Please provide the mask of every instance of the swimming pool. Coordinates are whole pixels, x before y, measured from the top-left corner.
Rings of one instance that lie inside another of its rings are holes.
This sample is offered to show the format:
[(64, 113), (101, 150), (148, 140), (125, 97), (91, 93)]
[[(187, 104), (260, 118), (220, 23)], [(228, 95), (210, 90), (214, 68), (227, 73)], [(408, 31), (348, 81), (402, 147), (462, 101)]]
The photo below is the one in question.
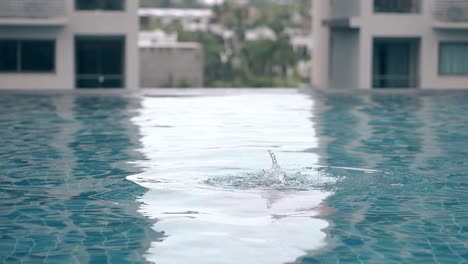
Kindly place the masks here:
[[(354, 94), (326, 93), (302, 94), (292, 90), (218, 90), (201, 92), (122, 94), (53, 94), (1, 93), (0, 101), (0, 263), (337, 263), (468, 263), (468, 108), (466, 92), (428, 93), (372, 93)], [(287, 178), (283, 183), (265, 181), (263, 170), (272, 166), (267, 150), (273, 150)]]

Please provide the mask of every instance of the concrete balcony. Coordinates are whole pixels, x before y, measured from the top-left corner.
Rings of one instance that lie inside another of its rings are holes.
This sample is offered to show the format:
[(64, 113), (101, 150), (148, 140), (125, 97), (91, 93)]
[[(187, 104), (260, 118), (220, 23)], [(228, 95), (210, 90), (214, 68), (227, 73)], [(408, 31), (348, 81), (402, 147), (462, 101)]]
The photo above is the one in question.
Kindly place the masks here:
[(454, 30), (459, 29), (463, 30), (468, 29), (468, 0), (436, 0), (433, 12), (435, 19), (434, 28), (439, 29), (445, 29)]
[(67, 22), (66, 6), (68, 1), (62, 0), (0, 0), (0, 26), (64, 26)]

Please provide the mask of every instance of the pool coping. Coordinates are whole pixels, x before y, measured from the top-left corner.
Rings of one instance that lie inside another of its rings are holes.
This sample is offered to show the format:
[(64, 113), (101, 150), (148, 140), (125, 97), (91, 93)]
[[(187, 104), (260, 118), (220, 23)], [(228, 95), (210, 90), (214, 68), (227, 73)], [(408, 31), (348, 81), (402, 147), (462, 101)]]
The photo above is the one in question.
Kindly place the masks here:
[(203, 96), (217, 96), (253, 93), (261, 94), (264, 93), (269, 94), (273, 93), (290, 94), (297, 93), (314, 95), (315, 94), (360, 95), (385, 94), (390, 95), (394, 94), (419, 95), (432, 95), (454, 93), (467, 93), (468, 90), (452, 89), (320, 89), (308, 87), (296, 88), (284, 88), (281, 87), (277, 88), (153, 88), (131, 89), (92, 89), (87, 90), (73, 89), (43, 89), (39, 90), (27, 89), (0, 89), (0, 95), (9, 94), (38, 95), (87, 95), (94, 96), (99, 95), (120, 96), (124, 95), (133, 96), (166, 97), (180, 97)]

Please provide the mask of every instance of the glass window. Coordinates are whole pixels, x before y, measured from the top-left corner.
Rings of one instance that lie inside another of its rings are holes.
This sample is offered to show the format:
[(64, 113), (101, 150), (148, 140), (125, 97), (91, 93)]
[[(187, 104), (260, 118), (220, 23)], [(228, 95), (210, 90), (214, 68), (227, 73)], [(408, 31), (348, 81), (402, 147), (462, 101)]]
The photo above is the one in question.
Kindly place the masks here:
[(55, 69), (55, 41), (51, 40), (0, 40), (0, 72), (53, 72)]
[(18, 69), (18, 56), (17, 52), (18, 46), (18, 42), (14, 40), (0, 40), (0, 72), (16, 72)]
[(105, 45), (105, 47), (102, 51), (101, 55), (102, 65), (102, 74), (114, 74), (118, 75), (122, 74), (123, 66), (123, 58), (122, 54), (124, 53), (124, 43), (122, 39), (114, 40), (103, 41), (102, 45)]
[(54, 41), (31, 41), (22, 41), (20, 55), (21, 53), (21, 71), (28, 72), (53, 72), (55, 69), (55, 45)]
[(374, 12), (379, 13), (419, 13), (420, 11), (420, 1), (418, 0), (374, 0)]
[(116, 11), (120, 11), (124, 10), (124, 0), (75, 0), (75, 6), (77, 10), (101, 10)]
[(75, 43), (76, 55), (75, 66), (77, 77), (76, 82), (76, 86), (80, 88), (118, 88), (122, 87), (124, 83), (125, 47), (125, 38), (120, 36), (114, 36), (112, 37), (77, 37)]
[(441, 43), (439, 50), (439, 73), (442, 75), (468, 75), (468, 43)]

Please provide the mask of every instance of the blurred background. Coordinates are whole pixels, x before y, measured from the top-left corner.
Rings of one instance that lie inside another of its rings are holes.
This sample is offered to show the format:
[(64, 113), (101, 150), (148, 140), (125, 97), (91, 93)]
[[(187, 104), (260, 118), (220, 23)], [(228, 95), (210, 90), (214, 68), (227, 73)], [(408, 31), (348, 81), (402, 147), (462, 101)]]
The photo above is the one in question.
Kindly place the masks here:
[[(181, 65), (173, 68), (172, 77), (178, 80), (174, 83), (168, 80), (167, 86), (244, 87), (296, 87), (304, 83), (309, 83), (311, 40), (311, 0), (228, 0), (224, 1), (194, 0), (141, 0), (139, 13), (140, 21), (140, 48), (157, 44), (159, 49), (169, 49), (178, 54), (173, 56)], [(151, 86), (151, 81), (144, 75), (143, 86)], [(185, 74), (191, 82), (179, 79)], [(192, 68), (181, 73), (183, 66)], [(151, 61), (144, 63), (145, 68)], [(149, 52), (143, 48), (143, 53)], [(144, 55), (143, 60), (148, 59)]]
[(353, 89), (393, 88), (448, 89), (466, 89), (468, 82), (468, 0), (332, 0), (326, 1), (298, 0), (78, 0), (1, 0), (0, 5), (0, 89), (34, 89), (115, 88), (135, 89), (139, 88), (264, 87), (303, 87)]

